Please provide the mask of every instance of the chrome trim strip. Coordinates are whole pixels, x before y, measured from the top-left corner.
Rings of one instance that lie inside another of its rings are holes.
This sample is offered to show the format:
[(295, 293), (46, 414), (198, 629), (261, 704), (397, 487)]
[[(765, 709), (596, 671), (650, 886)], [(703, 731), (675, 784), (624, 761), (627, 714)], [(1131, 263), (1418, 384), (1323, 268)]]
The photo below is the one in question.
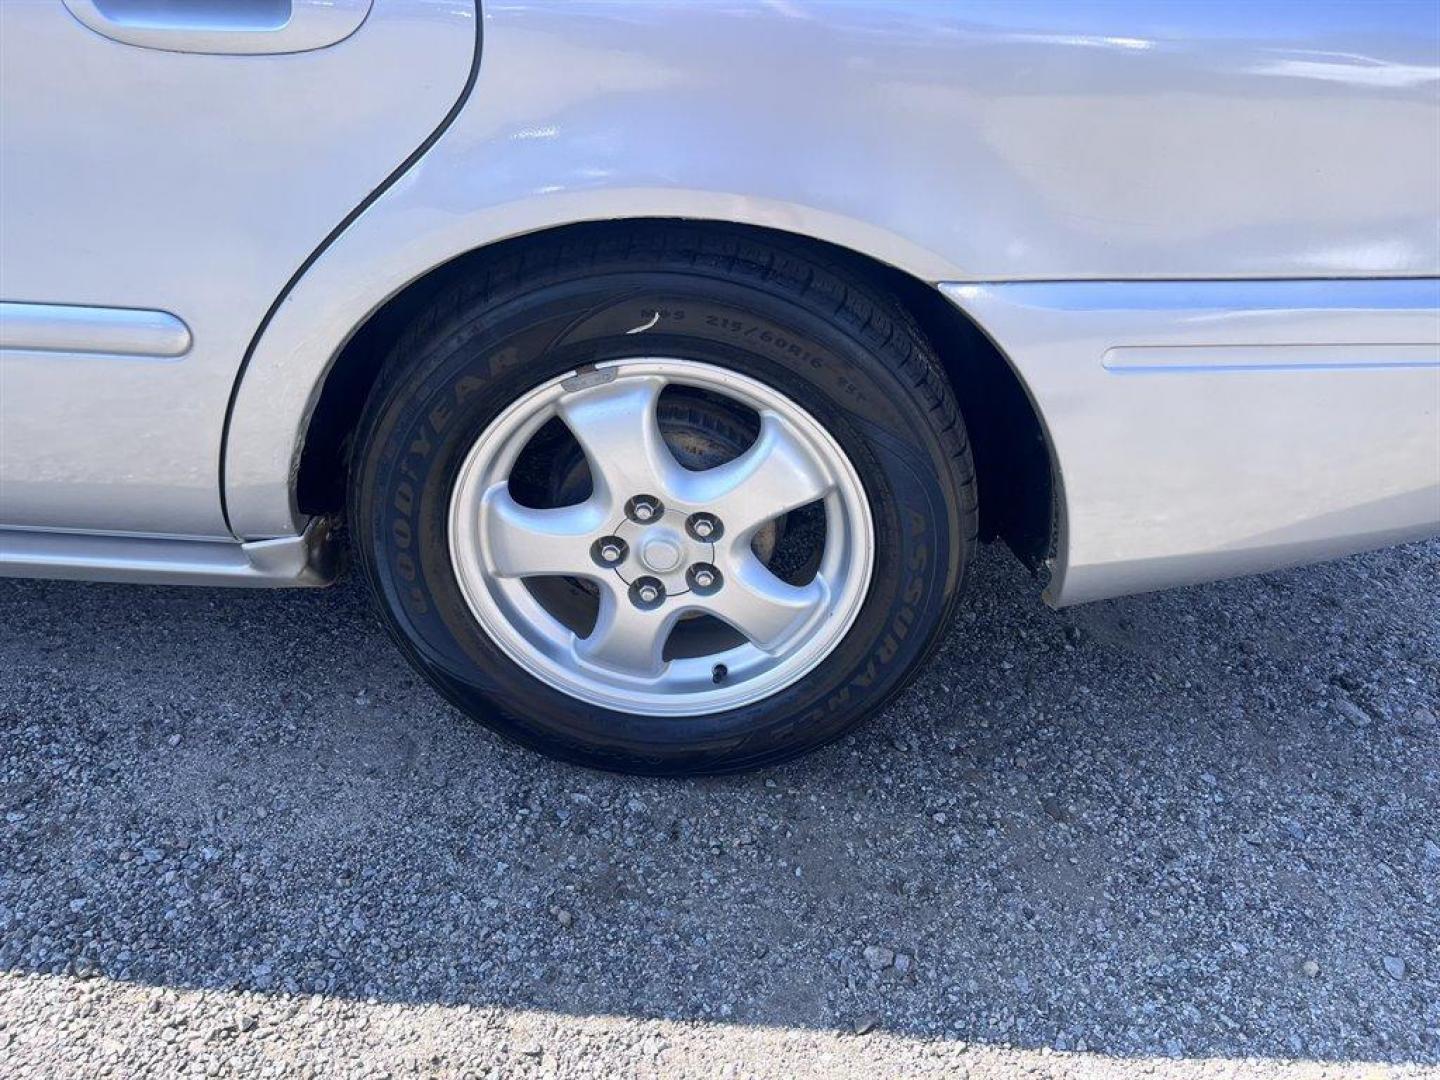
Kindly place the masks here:
[(1212, 345), (1121, 346), (1108, 349), (1102, 356), (1102, 365), (1114, 374), (1192, 373), (1201, 372), (1355, 368), (1413, 368), (1440, 367), (1440, 344), (1280, 344), (1276, 345)]
[(246, 543), (218, 540), (55, 532), (0, 528), (0, 577), (43, 578), (117, 582), (250, 587), (317, 587), (332, 584), (337, 572), (337, 551), (327, 518), (313, 518), (301, 535)]
[(192, 337), (189, 327), (175, 315), (156, 310), (16, 302), (0, 302), (0, 349), (44, 352), (173, 358), (183, 356), (191, 347)]
[(954, 299), (962, 300), (1004, 287), (1013, 303), (1050, 311), (1134, 313), (1171, 312), (1220, 324), (1218, 336), (1227, 336), (1224, 327), (1254, 316), (1301, 311), (1410, 312), (1433, 313), (1440, 304), (1440, 277), (1356, 277), (1348, 278), (1119, 279), (959, 281), (940, 285)]

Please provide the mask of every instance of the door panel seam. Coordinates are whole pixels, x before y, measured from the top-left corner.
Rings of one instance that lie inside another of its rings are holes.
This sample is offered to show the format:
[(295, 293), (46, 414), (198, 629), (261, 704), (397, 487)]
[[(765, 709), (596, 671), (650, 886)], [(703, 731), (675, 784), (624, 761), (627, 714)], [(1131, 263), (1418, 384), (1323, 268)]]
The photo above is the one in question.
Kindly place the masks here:
[(478, 79), (483, 40), (481, 0), (474, 0), (475, 33), (470, 70), (457, 98), (440, 122), (421, 143), (329, 232), (290, 277), (264, 314), (246, 349), (236, 373), (227, 401), (218, 458), (219, 503), (225, 528), (237, 539), (241, 539), (231, 523), (226, 494), (226, 461), (231, 426), (240, 388), (249, 365), (261, 339), (279, 309), (309, 269), (352, 224), (422, 158), (453, 123), (468, 100)]

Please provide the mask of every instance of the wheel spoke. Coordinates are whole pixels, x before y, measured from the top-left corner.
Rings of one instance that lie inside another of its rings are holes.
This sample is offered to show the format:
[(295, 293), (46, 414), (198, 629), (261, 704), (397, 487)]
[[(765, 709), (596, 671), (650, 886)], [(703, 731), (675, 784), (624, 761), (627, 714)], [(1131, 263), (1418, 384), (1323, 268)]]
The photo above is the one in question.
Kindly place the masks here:
[(496, 484), (484, 497), (482, 511), (488, 562), (501, 577), (520, 577), (554, 575), (593, 576), (599, 572), (590, 556), (590, 546), (604, 522), (603, 509), (592, 500), (578, 505), (551, 509), (526, 508), (515, 501), (505, 484)]
[(686, 475), (681, 482), (685, 498), (719, 516), (729, 535), (739, 538), (765, 523), (825, 496), (834, 486), (828, 471), (785, 420), (773, 412), (762, 413), (761, 429), (755, 442), (740, 456), (712, 469)]
[(614, 506), (641, 492), (665, 497), (683, 471), (661, 434), (656, 407), (666, 380), (658, 376), (618, 380), (570, 393), (559, 401), (559, 414), (582, 447), (597, 489), (603, 490)]
[(606, 581), (600, 593), (600, 605), (595, 625), (588, 637), (576, 641), (574, 648), (577, 656), (586, 662), (634, 676), (657, 677), (665, 666), (662, 656), (663, 648), (678, 612), (661, 609), (644, 610), (632, 603), (627, 594), (612, 582)]
[(704, 601), (704, 609), (728, 623), (763, 650), (769, 651), (779, 645), (797, 627), (822, 610), (830, 602), (830, 590), (826, 581), (818, 576), (806, 585), (796, 586), (783, 581), (747, 552), (731, 570), (724, 587)]

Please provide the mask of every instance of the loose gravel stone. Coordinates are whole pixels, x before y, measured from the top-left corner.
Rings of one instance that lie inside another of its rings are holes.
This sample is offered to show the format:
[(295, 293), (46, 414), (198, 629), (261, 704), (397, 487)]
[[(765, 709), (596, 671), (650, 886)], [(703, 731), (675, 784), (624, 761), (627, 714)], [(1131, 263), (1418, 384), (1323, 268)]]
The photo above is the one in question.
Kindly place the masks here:
[(0, 1076), (706, 1077), (1201, 1078), (1437, 1077), (1440, 1073), (1440, 722), (1440, 542), (1320, 566), (1055, 612), (1038, 601), (1033, 580), (999, 549), (981, 551), (971, 589), (932, 663), (886, 711), (829, 749), (765, 774), (676, 782), (608, 776), (550, 762), (495, 739), (428, 691), (398, 656), (353, 577), (331, 590), (287, 594), (0, 580)]
[(895, 961), (895, 954), (893, 950), (882, 946), (870, 945), (863, 950), (863, 957), (867, 965), (873, 970), (877, 971), (891, 966)]

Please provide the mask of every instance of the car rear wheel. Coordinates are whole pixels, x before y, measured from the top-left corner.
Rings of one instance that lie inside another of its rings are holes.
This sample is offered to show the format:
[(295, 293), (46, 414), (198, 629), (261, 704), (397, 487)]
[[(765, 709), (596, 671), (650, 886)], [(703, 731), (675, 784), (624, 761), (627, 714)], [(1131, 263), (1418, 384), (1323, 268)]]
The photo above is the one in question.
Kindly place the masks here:
[(926, 654), (955, 599), (975, 537), (973, 474), (958, 410), (925, 340), (889, 302), (797, 248), (677, 226), (642, 226), (617, 243), (599, 231), (590, 243), (538, 244), (518, 259), (495, 262), (435, 300), (391, 350), (362, 420), (352, 468), (349, 517), (358, 558), (406, 655), (450, 700), (497, 731), (552, 755), (604, 768), (653, 773), (723, 772), (779, 761), (833, 739), (885, 702)]

